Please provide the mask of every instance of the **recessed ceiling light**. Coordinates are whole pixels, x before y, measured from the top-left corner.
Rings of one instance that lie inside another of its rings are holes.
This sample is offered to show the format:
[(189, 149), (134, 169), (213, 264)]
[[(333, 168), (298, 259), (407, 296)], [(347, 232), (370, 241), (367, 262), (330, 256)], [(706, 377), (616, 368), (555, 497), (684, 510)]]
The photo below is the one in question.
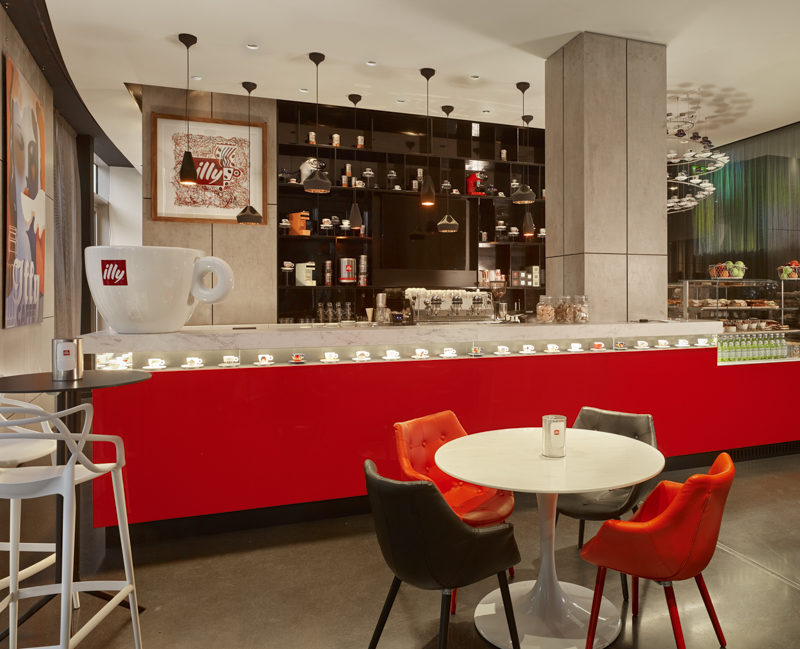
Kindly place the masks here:
[(489, 109), (484, 109), (483, 108), (482, 113), (487, 114), (491, 112)]
[(367, 66), (376, 66), (377, 64), (377, 62), (373, 60), (369, 60), (365, 62)]
[(305, 94), (309, 92), (309, 89), (307, 88), (298, 88), (298, 91)]
[(404, 104), (406, 100), (404, 99), (396, 99), (396, 102), (402, 104), (403, 102)]
[(254, 43), (248, 43), (247, 45), (246, 43), (246, 48), (250, 50), (257, 50), (259, 49), (259, 45)]
[(480, 79), (480, 75), (474, 74), (472, 74), (468, 77), (472, 80), (478, 80)]
[(202, 80), (202, 76), (198, 75), (193, 75), (191, 78), (192, 80), (197, 81)]

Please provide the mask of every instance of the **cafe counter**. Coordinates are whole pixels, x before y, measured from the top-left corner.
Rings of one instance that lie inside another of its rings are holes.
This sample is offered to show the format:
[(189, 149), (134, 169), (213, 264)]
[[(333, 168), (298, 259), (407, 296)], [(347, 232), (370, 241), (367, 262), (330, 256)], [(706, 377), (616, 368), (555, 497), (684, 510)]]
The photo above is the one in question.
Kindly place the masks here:
[[(654, 415), (659, 448), (667, 457), (794, 440), (792, 404), (773, 399), (776, 386), (792, 384), (793, 363), (718, 366), (715, 342), (721, 325), (713, 322), (567, 325), (520, 325), (488, 324), (361, 328), (302, 328), (296, 325), (265, 325), (254, 328), (186, 328), (174, 334), (122, 335), (102, 332), (84, 336), (84, 350), (114, 369), (118, 363), (154, 369), (150, 381), (94, 392), (95, 431), (124, 437), (130, 521), (141, 522), (352, 497), (364, 494), (363, 459), (374, 458), (383, 474), (398, 476), (392, 423), (446, 409), (454, 410), (468, 431), (537, 425), (543, 414), (562, 413), (572, 422), (583, 405)], [(116, 520), (109, 485), (97, 480), (94, 503), (94, 525), (107, 526)], [(104, 461), (104, 449), (97, 447), (94, 459)]]

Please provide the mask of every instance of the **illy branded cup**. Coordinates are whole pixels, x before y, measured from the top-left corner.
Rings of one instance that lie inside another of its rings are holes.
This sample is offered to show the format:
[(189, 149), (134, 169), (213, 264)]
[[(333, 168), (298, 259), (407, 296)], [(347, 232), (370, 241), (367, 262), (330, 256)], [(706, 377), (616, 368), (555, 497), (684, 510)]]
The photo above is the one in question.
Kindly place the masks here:
[(565, 457), (566, 451), (566, 417), (561, 415), (545, 415), (542, 420), (542, 455), (546, 457), (557, 458)]
[[(204, 256), (202, 251), (188, 248), (149, 246), (90, 246), (85, 249), (85, 261), (87, 281), (96, 306), (110, 327), (118, 333), (148, 333), (171, 332), (180, 329), (192, 314), (197, 302), (212, 303), (223, 300), (233, 287), (233, 271), (225, 261), (216, 257)], [(206, 287), (203, 280), (210, 273), (216, 274), (216, 286)]]

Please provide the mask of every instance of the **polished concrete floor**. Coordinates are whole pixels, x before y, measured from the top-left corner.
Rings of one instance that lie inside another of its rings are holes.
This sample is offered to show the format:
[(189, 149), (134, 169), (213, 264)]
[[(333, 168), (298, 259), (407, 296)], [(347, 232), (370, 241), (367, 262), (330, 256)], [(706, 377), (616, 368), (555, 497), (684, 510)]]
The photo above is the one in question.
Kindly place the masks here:
[[(369, 514), (341, 518), (141, 544), (134, 549), (140, 602), (148, 608), (141, 618), (145, 649), (252, 648), (352, 649), (367, 646), (392, 577), (381, 558)], [(800, 455), (737, 463), (737, 474), (727, 505), (716, 555), (704, 574), (729, 645), (733, 649), (789, 649), (800, 644)], [(437, 646), (440, 594), (402, 586), (379, 646), (383, 649), (431, 649)], [(623, 606), (623, 629), (612, 648), (670, 649), (675, 646), (662, 589), (652, 582), (642, 584), (640, 616), (633, 622), (629, 610)], [(719, 646), (693, 580), (674, 586), (688, 649)], [(483, 649), (490, 646), (476, 633), (471, 613), (482, 596), (497, 585), (493, 579), (459, 590), (458, 611), (450, 626), (450, 648)], [(522, 495), (512, 518), (522, 556), (516, 580), (535, 578), (539, 551), (535, 497)], [(557, 530), (556, 560), (560, 579), (593, 588), (595, 569), (581, 560), (576, 547), (577, 521), (561, 518)], [(80, 645), (86, 649), (117, 649), (133, 647), (128, 613), (120, 608)], [(56, 643), (57, 599), (21, 627), (20, 647)], [(610, 572), (605, 594), (616, 604), (622, 606), (620, 583)], [(118, 575), (119, 554), (109, 551), (103, 558), (101, 572)], [(85, 594), (76, 620), (79, 624), (101, 605)], [(681, 471), (664, 476), (680, 481), (694, 471)], [(588, 523), (587, 539), (597, 525)]]

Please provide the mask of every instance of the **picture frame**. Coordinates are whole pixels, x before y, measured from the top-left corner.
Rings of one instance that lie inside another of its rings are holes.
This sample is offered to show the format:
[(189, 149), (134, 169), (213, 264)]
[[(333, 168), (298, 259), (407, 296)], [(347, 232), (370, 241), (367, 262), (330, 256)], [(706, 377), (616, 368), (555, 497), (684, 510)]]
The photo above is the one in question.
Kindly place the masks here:
[[(266, 122), (251, 122), (198, 117), (188, 117), (189, 145), (198, 173), (198, 184), (193, 186), (180, 185), (178, 178), (183, 155), (186, 148), (187, 120), (184, 116), (152, 113), (151, 126), (152, 220), (160, 220), (211, 223), (236, 223), (236, 216), (247, 204), (251, 204), (262, 216), (262, 225), (266, 223), (266, 148), (267, 126)], [(248, 126), (250, 139), (248, 160)]]
[(5, 140), (4, 144), (5, 178), (4, 260), (3, 327), (8, 328), (42, 323), (45, 299), (46, 226), (47, 208), (45, 174), (47, 119), (44, 103), (9, 56), (4, 56), (5, 84)]

